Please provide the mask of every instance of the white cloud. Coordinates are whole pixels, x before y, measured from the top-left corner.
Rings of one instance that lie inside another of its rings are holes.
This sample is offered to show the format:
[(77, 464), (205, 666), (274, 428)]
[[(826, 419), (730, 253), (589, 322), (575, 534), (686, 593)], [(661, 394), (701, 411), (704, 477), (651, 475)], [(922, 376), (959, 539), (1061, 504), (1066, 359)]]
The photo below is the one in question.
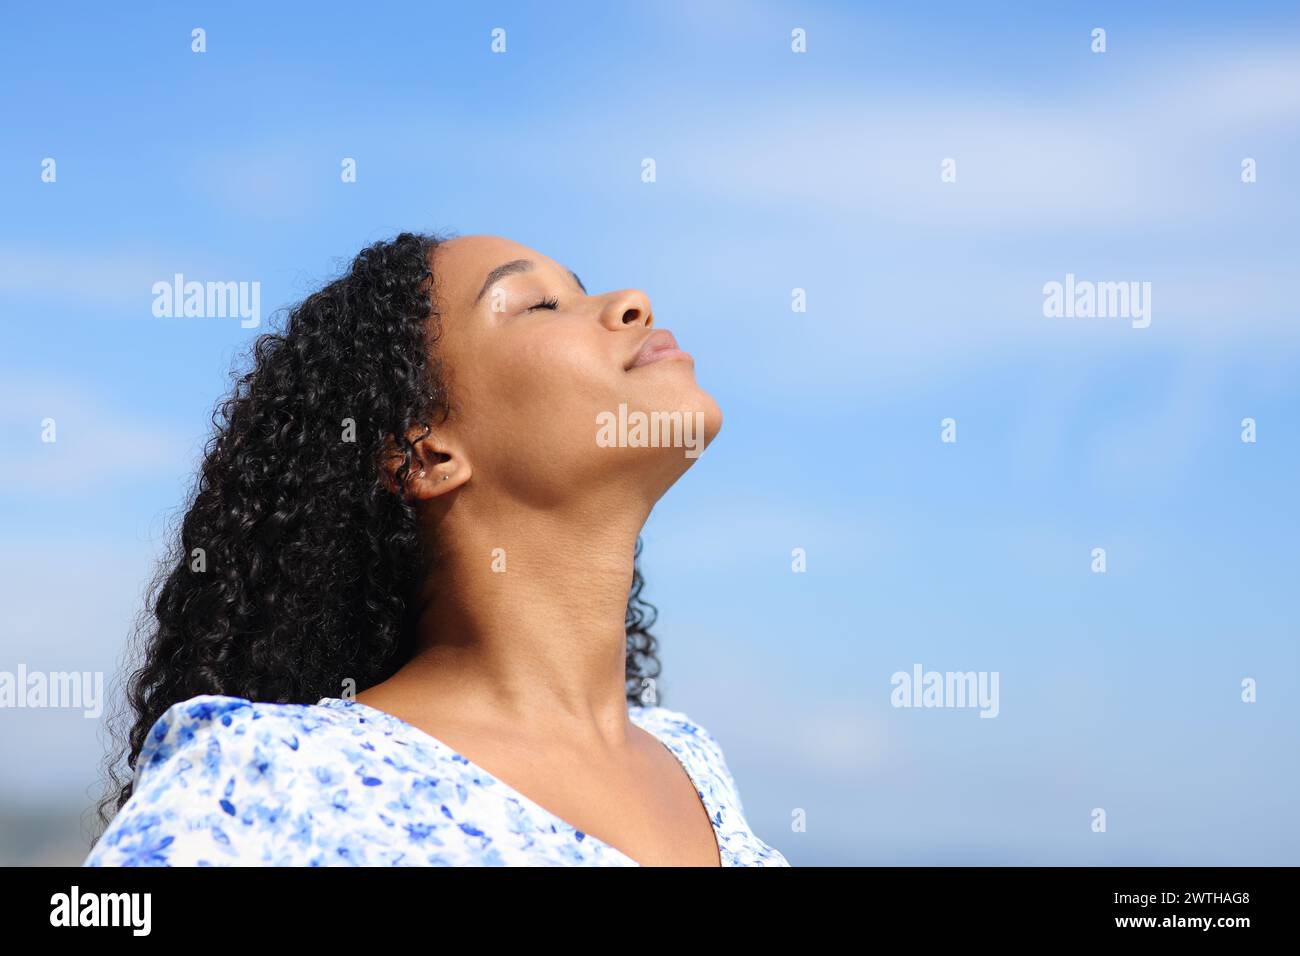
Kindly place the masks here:
[[(982, 233), (1012, 231), (1030, 234), (1073, 228), (1109, 230), (1196, 222), (1208, 224), (1238, 208), (1235, 189), (1240, 166), (1220, 156), (1226, 138), (1246, 134), (1255, 147), (1266, 148), (1278, 137), (1291, 138), (1300, 108), (1300, 51), (1278, 48), (1226, 52), (1214, 60), (1181, 52), (1151, 64), (1136, 80), (1129, 71), (1051, 98), (1035, 97), (1035, 91), (990, 92), (944, 86), (932, 78), (916, 93), (906, 76), (890, 88), (869, 87), (858, 77), (834, 77), (828, 86), (746, 85), (729, 94), (708, 93), (708, 108), (667, 114), (661, 105), (693, 94), (655, 89), (653, 100), (626, 106), (610, 128), (594, 131), (585, 117), (560, 133), (548, 115), (544, 134), (574, 146), (551, 154), (529, 154), (528, 165), (553, 164), (538, 178), (607, 182), (610, 165), (629, 162), (629, 147), (657, 159), (658, 187), (711, 201), (730, 201), (751, 208), (835, 217), (866, 216), (873, 227), (916, 225)], [(940, 182), (940, 161), (957, 160), (957, 182)]]

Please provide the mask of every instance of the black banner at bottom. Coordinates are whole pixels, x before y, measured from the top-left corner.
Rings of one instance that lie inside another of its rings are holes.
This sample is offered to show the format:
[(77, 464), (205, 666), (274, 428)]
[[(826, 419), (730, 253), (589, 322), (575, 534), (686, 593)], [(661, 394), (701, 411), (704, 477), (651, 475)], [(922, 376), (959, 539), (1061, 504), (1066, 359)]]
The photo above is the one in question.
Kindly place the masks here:
[(1241, 934), (1285, 932), (1289, 919), (1283, 912), (1296, 873), (1293, 868), (905, 868), (793, 867), (730, 872), (677, 869), (508, 869), (107, 869), (79, 868), (11, 869), (2, 909), (6, 941), (15, 942), (29, 935), (93, 935), (125, 941), (148, 939), (258, 944), (379, 940), (394, 932), (412, 931), (434, 944), (438, 926), (490, 932), (495, 943), (510, 935), (531, 942), (547, 937), (562, 945), (579, 925), (584, 935), (604, 927), (664, 942), (675, 932), (716, 931), (735, 941), (779, 929), (817, 938), (829, 930), (862, 933), (902, 928), (919, 941), (955, 938), (986, 940), (1107, 935), (1184, 943), (1194, 937), (1229, 944)]

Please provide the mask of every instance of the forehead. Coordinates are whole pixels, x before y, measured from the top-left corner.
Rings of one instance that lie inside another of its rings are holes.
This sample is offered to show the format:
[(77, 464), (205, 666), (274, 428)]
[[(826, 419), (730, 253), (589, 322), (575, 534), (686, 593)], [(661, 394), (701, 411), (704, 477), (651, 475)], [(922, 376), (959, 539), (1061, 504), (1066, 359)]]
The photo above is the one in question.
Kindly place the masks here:
[(544, 254), (503, 237), (488, 235), (473, 235), (450, 239), (436, 247), (433, 258), (441, 299), (456, 308), (468, 308), (478, 294), (487, 275), (498, 266), (517, 259), (533, 260), (538, 270), (566, 270)]

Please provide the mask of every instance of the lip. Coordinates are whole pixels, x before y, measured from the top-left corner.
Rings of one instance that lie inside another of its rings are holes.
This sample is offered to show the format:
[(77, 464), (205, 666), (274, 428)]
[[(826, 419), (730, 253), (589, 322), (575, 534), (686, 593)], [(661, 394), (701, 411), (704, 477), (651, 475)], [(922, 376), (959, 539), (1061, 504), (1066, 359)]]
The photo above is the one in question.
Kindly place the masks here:
[(636, 353), (625, 370), (629, 370), (662, 360), (676, 358), (683, 358), (693, 361), (693, 357), (679, 347), (675, 337), (666, 329), (658, 329), (650, 332), (643, 340)]

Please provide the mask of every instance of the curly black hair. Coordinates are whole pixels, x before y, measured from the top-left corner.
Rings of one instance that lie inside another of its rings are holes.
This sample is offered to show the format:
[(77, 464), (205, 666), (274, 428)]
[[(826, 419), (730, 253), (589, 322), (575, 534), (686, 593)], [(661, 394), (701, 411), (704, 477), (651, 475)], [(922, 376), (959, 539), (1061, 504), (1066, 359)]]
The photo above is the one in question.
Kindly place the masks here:
[[(413, 653), (413, 592), (424, 556), (412, 505), (380, 479), (383, 455), (401, 456), (395, 480), (404, 484), (412, 453), (411, 435), (453, 415), (453, 406), (435, 346), (441, 333), (432, 254), (449, 237), (406, 232), (363, 249), (341, 275), (290, 309), (282, 331), (265, 332), (252, 344), (250, 370), (236, 376), (233, 392), (216, 406), (202, 465), (171, 551), (160, 565), (135, 634), (139, 664), (129, 676), (125, 697), (131, 712), (116, 714), (111, 722), (130, 722), (129, 734), (113, 733), (119, 748), (106, 762), (107, 788), (96, 809), (102, 831), (131, 796), (136, 761), (150, 728), (171, 705), (197, 695), (217, 694), (275, 703), (311, 703), (338, 694), (348, 678), (361, 690), (390, 677)], [(642, 600), (638, 537), (626, 618), (626, 694), (631, 703), (661, 670), (651, 633), (656, 609)]]

